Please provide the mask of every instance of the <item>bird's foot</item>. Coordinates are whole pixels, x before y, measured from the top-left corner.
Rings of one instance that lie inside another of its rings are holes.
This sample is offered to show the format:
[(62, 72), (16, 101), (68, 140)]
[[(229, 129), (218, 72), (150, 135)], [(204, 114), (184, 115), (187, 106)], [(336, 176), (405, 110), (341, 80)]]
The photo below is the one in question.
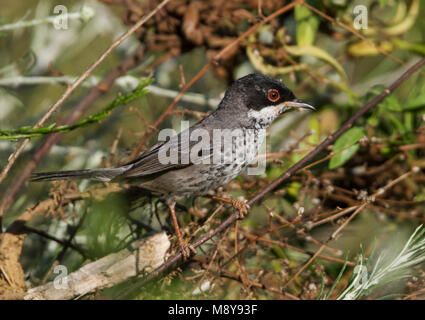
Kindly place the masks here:
[(190, 258), (191, 254), (196, 254), (196, 249), (191, 245), (187, 243), (179, 241), (180, 252), (181, 252), (183, 256), (183, 260), (185, 261)]
[(248, 213), (251, 207), (247, 204), (246, 200), (244, 201), (228, 198), (219, 197), (219, 196), (208, 195), (207, 197), (222, 202), (231, 204), (238, 212), (239, 213), (238, 218), (239, 219), (243, 219)]
[(250, 209), (250, 206), (245, 202), (247, 201), (243, 201), (232, 199), (231, 203), (234, 208), (238, 211), (239, 215), (238, 214), (238, 219), (243, 219), (248, 213)]
[(170, 215), (174, 226), (176, 235), (180, 249), (181, 252), (183, 256), (183, 260), (187, 260), (190, 256), (191, 255), (191, 251), (195, 254), (197, 253), (196, 252), (195, 248), (191, 245), (183, 241), (183, 237), (180, 231), (180, 230), (175, 212), (175, 208), (176, 202), (172, 202), (168, 204), (168, 206), (170, 211)]

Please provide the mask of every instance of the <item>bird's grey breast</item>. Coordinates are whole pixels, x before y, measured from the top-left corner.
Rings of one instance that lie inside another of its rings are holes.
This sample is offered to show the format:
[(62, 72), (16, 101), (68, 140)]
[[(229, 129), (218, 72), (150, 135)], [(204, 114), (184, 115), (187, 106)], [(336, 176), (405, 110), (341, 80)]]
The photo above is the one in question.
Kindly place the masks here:
[[(175, 198), (206, 194), (210, 191), (226, 184), (238, 176), (245, 167), (253, 162), (265, 138), (265, 127), (270, 123), (258, 122), (258, 118), (249, 117), (248, 111), (241, 107), (235, 108), (226, 108), (218, 110), (188, 130), (189, 136), (181, 133), (177, 137), (173, 137), (173, 145), (178, 146), (180, 155), (185, 154), (190, 156), (190, 162), (187, 166), (178, 165), (151, 180), (145, 181), (143, 187), (153, 190), (167, 198), (171, 197)], [(175, 142), (177, 138), (181, 140), (185, 135), (189, 142)]]
[(171, 197), (176, 198), (207, 194), (208, 192), (226, 184), (238, 176), (244, 168), (254, 160), (265, 137), (265, 131), (254, 128), (232, 128), (234, 129), (216, 130), (211, 131), (212, 137), (199, 143), (208, 143), (208, 146), (203, 149), (201, 144), (196, 150), (210, 150), (210, 154), (206, 157), (202, 157), (188, 166), (177, 170), (171, 170), (157, 177), (153, 180), (144, 182), (143, 186), (158, 193), (167, 198)]

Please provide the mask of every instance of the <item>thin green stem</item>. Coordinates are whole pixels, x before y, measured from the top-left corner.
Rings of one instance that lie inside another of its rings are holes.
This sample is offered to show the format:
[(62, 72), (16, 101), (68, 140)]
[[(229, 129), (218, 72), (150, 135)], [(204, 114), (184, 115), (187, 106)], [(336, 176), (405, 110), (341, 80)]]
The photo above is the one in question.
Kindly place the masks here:
[(138, 87), (129, 94), (125, 95), (120, 95), (111, 103), (99, 112), (87, 117), (84, 119), (74, 124), (70, 125), (56, 126), (56, 124), (37, 128), (28, 127), (24, 127), (14, 130), (0, 130), (0, 140), (15, 140), (27, 138), (32, 138), (54, 133), (63, 133), (71, 131), (81, 127), (84, 127), (94, 123), (97, 123), (106, 118), (111, 114), (111, 111), (121, 105), (126, 104), (144, 95), (148, 92), (147, 87), (153, 81), (150, 79), (142, 79)]

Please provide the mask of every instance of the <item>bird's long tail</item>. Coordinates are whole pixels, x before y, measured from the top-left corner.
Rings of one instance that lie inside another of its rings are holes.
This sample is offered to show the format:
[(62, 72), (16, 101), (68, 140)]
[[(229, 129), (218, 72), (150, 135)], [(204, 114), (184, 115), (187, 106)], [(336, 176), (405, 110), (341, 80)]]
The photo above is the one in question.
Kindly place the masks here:
[(107, 168), (97, 169), (81, 170), (59, 171), (36, 173), (31, 176), (31, 181), (46, 181), (61, 180), (84, 179), (88, 179), (98, 181), (108, 182), (117, 177), (126, 171), (128, 169), (125, 167), (120, 167), (116, 168)]

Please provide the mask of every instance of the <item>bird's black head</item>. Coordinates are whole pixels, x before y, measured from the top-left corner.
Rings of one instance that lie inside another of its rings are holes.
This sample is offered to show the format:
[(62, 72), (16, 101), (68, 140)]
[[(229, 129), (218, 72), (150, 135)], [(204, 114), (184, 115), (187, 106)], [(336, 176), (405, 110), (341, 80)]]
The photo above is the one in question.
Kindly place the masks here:
[(295, 95), (280, 81), (264, 75), (258, 74), (250, 74), (239, 79), (231, 86), (242, 94), (249, 109), (257, 110), (258, 111), (265, 107), (276, 105), (286, 101), (291, 101), (296, 99)]
[(301, 108), (314, 110), (313, 107), (297, 99), (290, 89), (285, 86), (281, 81), (272, 78), (261, 74), (250, 74), (237, 80), (227, 90), (221, 107), (225, 107), (234, 109), (242, 113), (245, 111), (248, 117), (267, 126), (278, 116), (284, 112)]

